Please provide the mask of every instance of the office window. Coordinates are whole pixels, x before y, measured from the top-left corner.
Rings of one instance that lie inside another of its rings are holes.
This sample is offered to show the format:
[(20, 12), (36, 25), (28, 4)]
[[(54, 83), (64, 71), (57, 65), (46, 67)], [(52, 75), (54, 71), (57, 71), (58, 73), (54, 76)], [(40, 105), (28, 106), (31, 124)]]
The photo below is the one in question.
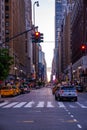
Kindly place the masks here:
[(2, 27), (4, 27), (4, 22), (2, 22)]
[(6, 29), (6, 34), (9, 34), (9, 31), (10, 30)]
[(7, 22), (5, 24), (7, 28), (9, 26), (9, 22)]
[(5, 10), (8, 11), (9, 11), (9, 6), (5, 6)]
[(6, 3), (10, 2), (8, 1), (10, 0), (5, 0)]
[(9, 42), (9, 37), (6, 37), (5, 40), (7, 42)]
[(5, 17), (7, 20), (9, 18), (9, 14), (6, 14)]

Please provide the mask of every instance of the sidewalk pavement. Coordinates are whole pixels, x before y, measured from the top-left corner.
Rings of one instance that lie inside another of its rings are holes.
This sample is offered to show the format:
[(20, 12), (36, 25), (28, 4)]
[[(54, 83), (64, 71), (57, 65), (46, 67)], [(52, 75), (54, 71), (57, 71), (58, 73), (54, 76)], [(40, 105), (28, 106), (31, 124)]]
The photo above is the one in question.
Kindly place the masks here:
[(3, 103), (5, 101), (1, 99), (0, 98), (0, 103)]
[(0, 103), (3, 103), (4, 101), (5, 100), (1, 98), (1, 94), (0, 97)]

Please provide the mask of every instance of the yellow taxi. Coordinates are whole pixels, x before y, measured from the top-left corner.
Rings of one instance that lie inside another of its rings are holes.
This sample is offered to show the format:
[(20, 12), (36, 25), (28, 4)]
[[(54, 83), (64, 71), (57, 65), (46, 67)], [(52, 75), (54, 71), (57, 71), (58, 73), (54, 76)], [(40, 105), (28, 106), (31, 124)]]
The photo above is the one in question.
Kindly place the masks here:
[(16, 96), (17, 94), (16, 90), (13, 86), (9, 85), (11, 86), (5, 86), (1, 88), (1, 97), (12, 96)]
[(18, 95), (21, 93), (20, 86), (21, 85), (20, 82), (16, 82), (14, 86)]

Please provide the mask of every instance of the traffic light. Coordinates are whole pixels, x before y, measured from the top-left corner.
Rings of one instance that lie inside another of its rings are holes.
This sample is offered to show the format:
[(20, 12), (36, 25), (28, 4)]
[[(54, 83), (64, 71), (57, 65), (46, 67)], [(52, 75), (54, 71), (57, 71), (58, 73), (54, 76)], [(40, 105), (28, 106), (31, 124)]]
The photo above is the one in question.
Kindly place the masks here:
[(43, 42), (43, 33), (40, 33), (40, 42)]
[(85, 44), (84, 44), (82, 45), (81, 46), (81, 50), (82, 54), (85, 54), (86, 53), (86, 49), (87, 49)]
[(35, 32), (35, 43), (39, 43), (40, 37), (40, 32)]
[(32, 35), (32, 43), (38, 43), (43, 42), (43, 34), (39, 32), (34, 32)]

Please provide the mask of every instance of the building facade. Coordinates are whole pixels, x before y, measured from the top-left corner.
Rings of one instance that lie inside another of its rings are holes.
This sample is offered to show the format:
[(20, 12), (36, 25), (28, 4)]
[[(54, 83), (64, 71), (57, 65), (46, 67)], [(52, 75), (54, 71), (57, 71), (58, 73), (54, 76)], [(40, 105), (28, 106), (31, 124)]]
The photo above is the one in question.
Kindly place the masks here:
[(5, 11), (5, 5), (3, 4), (5, 4), (3, 0), (1, 0), (0, 3), (0, 45), (1, 47), (5, 45), (3, 44), (5, 40), (5, 14), (4, 9)]
[(60, 56), (58, 56), (62, 54), (59, 53), (59, 49), (61, 45), (60, 46), (61, 40), (61, 36), (60, 38), (61, 30), (62, 16), (62, 0), (55, 0), (55, 44), (54, 53), (55, 67), (55, 72), (54, 72), (57, 79), (59, 76), (60, 67), (61, 65), (59, 64), (62, 64), (58, 62), (60, 62)]
[[(77, 0), (77, 2), (76, 0), (72, 11), (71, 26), (72, 32), (71, 37), (72, 53), (72, 68), (73, 80), (77, 80), (84, 83), (84, 85), (86, 85), (87, 87), (87, 61), (86, 63), (87, 59), (86, 61), (87, 55), (87, 1), (85, 0)], [(86, 47), (86, 49), (83, 55), (82, 51), (81, 46), (83, 43)]]
[[(11, 66), (10, 75), (14, 75), (18, 76), (22, 75), (26, 75), (28, 71), (27, 70), (27, 63), (26, 63), (28, 58), (25, 57), (29, 57), (27, 55), (26, 47), (27, 49), (26, 44), (26, 35), (28, 34), (24, 33), (22, 33), (26, 31), (26, 28), (27, 24), (26, 26), (25, 14), (26, 10), (25, 12), (26, 5), (25, 7), (25, 1), (23, 0), (19, 1), (21, 0), (6, 0), (4, 1), (5, 3), (5, 47), (9, 48), (9, 53), (14, 59), (14, 64)], [(10, 41), (8, 40), (11, 39)]]
[[(26, 72), (28, 77), (31, 77), (32, 70), (33, 68), (32, 69), (33, 63), (33, 58), (32, 54), (33, 56), (32, 49), (32, 45), (33, 47), (32, 42), (31, 35), (31, 31), (30, 31), (24, 35), (26, 35), (25, 38), (26, 36), (25, 45), (26, 59)], [(27, 31), (31, 29), (32, 27), (32, 5), (31, 0), (25, 0), (25, 21), (26, 29)]]

